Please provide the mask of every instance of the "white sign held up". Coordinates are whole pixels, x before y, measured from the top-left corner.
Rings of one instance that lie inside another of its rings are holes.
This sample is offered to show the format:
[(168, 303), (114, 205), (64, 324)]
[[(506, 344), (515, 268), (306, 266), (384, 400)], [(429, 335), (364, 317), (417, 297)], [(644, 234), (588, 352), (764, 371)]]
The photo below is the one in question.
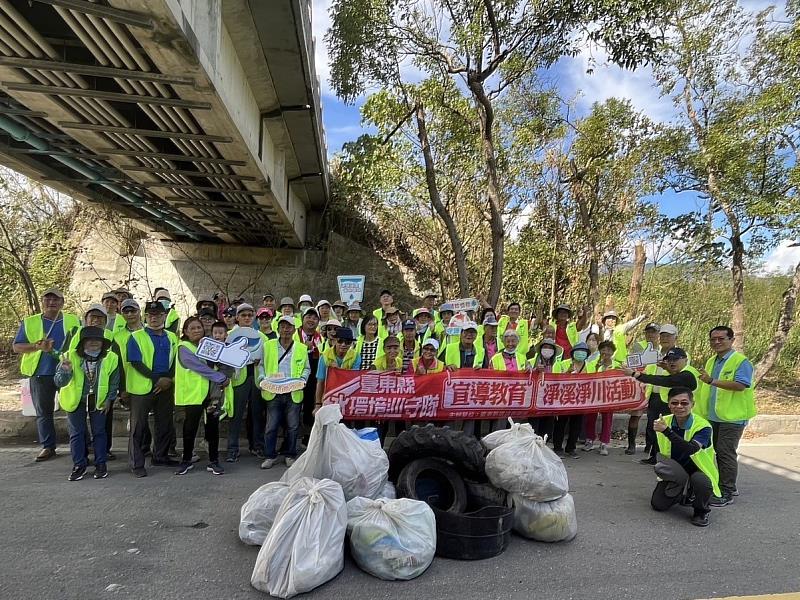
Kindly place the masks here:
[(362, 303), (365, 285), (365, 275), (341, 275), (337, 277), (337, 281), (340, 297), (345, 303), (349, 305), (355, 302)]

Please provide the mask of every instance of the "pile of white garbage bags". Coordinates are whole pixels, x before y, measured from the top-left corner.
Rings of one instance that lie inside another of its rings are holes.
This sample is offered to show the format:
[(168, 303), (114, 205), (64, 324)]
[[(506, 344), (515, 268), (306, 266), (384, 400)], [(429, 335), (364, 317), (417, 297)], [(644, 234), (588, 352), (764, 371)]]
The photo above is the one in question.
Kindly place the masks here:
[(514, 530), (525, 537), (545, 542), (570, 541), (577, 533), (577, 521), (573, 499), (569, 493), (568, 477), (562, 461), (546, 444), (546, 440), (536, 434), (530, 426), (517, 424), (513, 423), (511, 429), (491, 433), (483, 439), (483, 443), (490, 451), (486, 458), (486, 474), (493, 485), (510, 493), (514, 504)]

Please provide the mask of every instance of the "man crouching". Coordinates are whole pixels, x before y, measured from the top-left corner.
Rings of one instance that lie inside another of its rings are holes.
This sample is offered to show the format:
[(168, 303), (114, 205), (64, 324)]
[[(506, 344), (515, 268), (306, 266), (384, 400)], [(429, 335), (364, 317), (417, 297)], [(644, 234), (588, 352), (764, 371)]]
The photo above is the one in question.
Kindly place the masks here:
[(659, 480), (651, 499), (651, 507), (657, 511), (665, 511), (677, 503), (694, 506), (694, 513), (691, 519), (692, 524), (701, 527), (708, 526), (709, 502), (712, 494), (719, 496), (719, 479), (712, 439), (712, 428), (709, 422), (692, 412), (694, 405), (693, 393), (689, 388), (676, 387), (669, 390), (668, 405), (671, 414), (656, 421), (653, 426), (656, 433), (659, 452), (654, 469)]

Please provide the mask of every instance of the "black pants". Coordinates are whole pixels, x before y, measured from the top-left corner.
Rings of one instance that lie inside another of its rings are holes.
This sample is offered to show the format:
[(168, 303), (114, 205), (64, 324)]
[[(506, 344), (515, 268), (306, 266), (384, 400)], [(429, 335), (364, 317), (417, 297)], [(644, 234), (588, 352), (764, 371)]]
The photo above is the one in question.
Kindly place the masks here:
[(555, 422), (555, 417), (549, 416), (551, 417), (537, 417), (528, 419), (529, 424), (532, 426), (536, 434), (543, 437), (547, 435), (547, 440), (552, 441), (554, 432)]
[(207, 413), (206, 409), (210, 403), (207, 397), (202, 405), (189, 405), (184, 407), (185, 415), (183, 426), (183, 454), (182, 458), (183, 462), (191, 462), (194, 449), (195, 440), (199, 427), (200, 422), (205, 414), (205, 424), (204, 426), (205, 438), (208, 444), (208, 448), (209, 462), (214, 463), (219, 461), (219, 420), (218, 416), (214, 416)]
[(738, 446), (745, 426), (739, 424), (718, 422), (712, 421), (713, 443), (715, 449), (720, 481), (720, 488), (723, 495), (731, 495), (736, 489), (738, 470)]
[(310, 373), (304, 388), (302, 407), (302, 422), (305, 432), (305, 437), (309, 434), (314, 422), (314, 417), (313, 413), (315, 406), (315, 399), (317, 383), (316, 373), (318, 368), (319, 358), (315, 358), (309, 353)]
[(144, 455), (142, 451), (145, 431), (148, 426), (148, 415), (151, 409), (154, 413), (155, 441), (153, 452), (153, 461), (167, 461), (171, 439), (175, 436), (173, 417), (174, 408), (173, 397), (173, 387), (156, 394), (138, 395), (130, 394), (130, 415), (129, 460), (131, 468), (144, 467)]
[(649, 398), (647, 410), (647, 421), (645, 434), (646, 444), (650, 449), (650, 456), (655, 457), (658, 451), (658, 447), (656, 434), (653, 428), (654, 422), (662, 416), (669, 414), (669, 410), (668, 405), (661, 400), (660, 394), (656, 393), (652, 393)]
[(553, 446), (556, 451), (561, 450), (565, 435), (565, 431), (567, 436), (566, 445), (563, 449), (567, 452), (575, 451), (577, 444), (577, 438), (582, 429), (583, 419), (583, 415), (565, 415), (556, 417), (553, 434)]
[(113, 401), (109, 401), (110, 403), (105, 419), (105, 426), (107, 438), (107, 452), (110, 452), (112, 444), (113, 430), (113, 423), (114, 405)]
[(684, 468), (685, 479), (681, 482), (661, 481), (656, 485), (651, 498), (651, 507), (657, 511), (665, 511), (682, 500), (682, 491), (687, 478), (690, 486), (688, 496), (693, 495), (692, 505), (696, 514), (704, 514), (710, 512), (709, 504), (713, 491), (712, 483), (706, 475), (692, 464), (693, 471), (690, 475)]

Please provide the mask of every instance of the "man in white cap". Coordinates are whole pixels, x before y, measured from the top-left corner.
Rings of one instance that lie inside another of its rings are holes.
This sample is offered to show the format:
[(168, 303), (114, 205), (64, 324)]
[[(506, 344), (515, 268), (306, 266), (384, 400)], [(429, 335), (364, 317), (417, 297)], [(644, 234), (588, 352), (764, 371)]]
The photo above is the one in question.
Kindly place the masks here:
[(66, 348), (65, 342), (69, 334), (80, 327), (79, 319), (73, 314), (63, 312), (64, 296), (57, 288), (50, 288), (43, 292), (41, 298), (42, 312), (25, 318), (21, 323), (12, 345), (13, 352), (22, 356), (20, 369), (23, 375), (29, 378), (31, 396), (35, 411), (39, 442), (43, 446), (35, 461), (42, 462), (56, 456), (56, 435), (53, 415), (54, 413), (56, 388), (54, 382), (54, 377), (59, 360), (59, 353)]
[(107, 340), (113, 341), (113, 332), (109, 329), (105, 328), (108, 315), (103, 305), (95, 303), (89, 306), (84, 314), (83, 325), (72, 332), (68, 337), (65, 346), (68, 350), (73, 350), (77, 349), (81, 329), (86, 326), (97, 327), (104, 330), (104, 335)]
[[(298, 451), (297, 447), (304, 391), (300, 389), (293, 392), (277, 394), (261, 390), (261, 396), (266, 405), (267, 419), (265, 431), (261, 432), (264, 436), (264, 447), (265, 459), (260, 468), (267, 469), (275, 465), (279, 459), (277, 452), (277, 436), (279, 428), (285, 423), (284, 455), (287, 467), (291, 466), (296, 458)], [(310, 373), (307, 346), (296, 341), (294, 318), (290, 316), (281, 316), (278, 323), (278, 338), (267, 342), (264, 347), (264, 361), (259, 365), (258, 382), (270, 377), (279, 376), (284, 378), (301, 379), (306, 383)]]
[(175, 309), (172, 305), (172, 301), (169, 291), (165, 288), (156, 288), (154, 291), (154, 300), (160, 302), (164, 307), (167, 313), (164, 329), (178, 335), (180, 323), (180, 317)]
[[(125, 326), (114, 333), (112, 344), (112, 351), (118, 355), (120, 368), (119, 373), (119, 400), (125, 408), (129, 405), (129, 395), (126, 385), (129, 373), (132, 368), (127, 359), (127, 345), (130, 337), (134, 332), (143, 328), (141, 310), (139, 304), (133, 299), (125, 299), (121, 304), (120, 312), (125, 322)], [(115, 456), (111, 451), (111, 446), (113, 439), (113, 405), (107, 412), (106, 428), (108, 445), (107, 460), (115, 460)], [(143, 433), (143, 444), (142, 451), (145, 456), (149, 454), (152, 437), (148, 422)]]

